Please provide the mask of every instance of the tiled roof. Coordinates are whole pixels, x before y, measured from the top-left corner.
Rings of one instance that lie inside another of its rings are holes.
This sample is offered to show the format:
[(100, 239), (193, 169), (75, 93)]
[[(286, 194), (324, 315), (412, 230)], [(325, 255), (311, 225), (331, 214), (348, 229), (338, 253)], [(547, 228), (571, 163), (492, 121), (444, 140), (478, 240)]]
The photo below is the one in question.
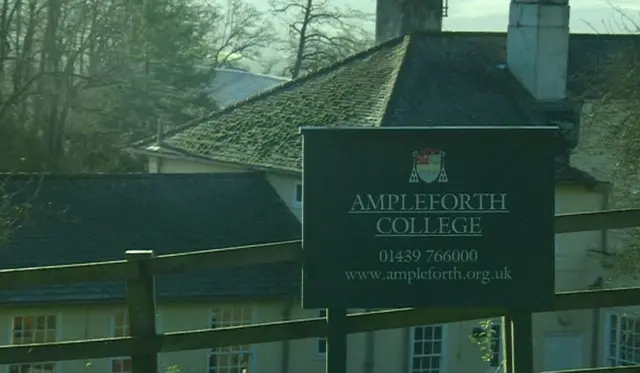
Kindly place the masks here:
[(576, 167), (560, 162), (556, 162), (555, 175), (556, 183), (561, 184), (576, 184), (585, 185), (590, 187), (599, 184), (603, 183), (604, 181), (598, 179), (592, 175), (585, 171), (581, 170)]
[[(162, 145), (157, 147), (154, 140), (145, 140), (133, 145), (133, 149), (156, 152), (166, 152), (258, 167), (297, 171), (301, 169), (301, 142), (299, 126), (345, 126), (480, 125), (533, 125), (547, 122), (544, 112), (511, 74), (505, 65), (506, 33), (471, 33), (457, 32), (427, 33), (419, 32), (386, 42), (319, 71), (283, 84), (194, 122), (186, 124), (165, 134)], [(637, 39), (602, 35), (571, 35), (568, 71), (568, 88), (572, 97), (581, 97), (585, 94), (586, 80), (612, 51), (630, 47)]]
[[(0, 244), (0, 268), (14, 268), (123, 259), (126, 249), (154, 249), (155, 255), (299, 239), (301, 230), (300, 223), (265, 179), (262, 173), (225, 173), (221, 174), (141, 174), (46, 176), (22, 175), (9, 177), (5, 187), (20, 193), (14, 197), (31, 196), (38, 189), (28, 218), (20, 229), (15, 231), (9, 242)], [(257, 298), (287, 296), (299, 292), (300, 263), (278, 263), (237, 268), (211, 270), (179, 275), (158, 276), (156, 284), (158, 299), (176, 299)], [(109, 300), (123, 298), (125, 282), (117, 283), (65, 285), (34, 289), (0, 291), (0, 303)]]
[(225, 107), (246, 99), (276, 86), (290, 80), (287, 78), (263, 74), (259, 74), (241, 70), (218, 68), (215, 75), (211, 90), (214, 98), (220, 107)]
[[(299, 170), (299, 160), (301, 155), (300, 138), (298, 127), (304, 125), (346, 125), (369, 126), (379, 125), (409, 42), (396, 40), (349, 58), (340, 63), (320, 72), (285, 83), (270, 90), (229, 107), (201, 121), (165, 134), (162, 147), (170, 151), (185, 152), (207, 157), (220, 158), (236, 162)], [(152, 143), (141, 142), (137, 147), (145, 148)]]

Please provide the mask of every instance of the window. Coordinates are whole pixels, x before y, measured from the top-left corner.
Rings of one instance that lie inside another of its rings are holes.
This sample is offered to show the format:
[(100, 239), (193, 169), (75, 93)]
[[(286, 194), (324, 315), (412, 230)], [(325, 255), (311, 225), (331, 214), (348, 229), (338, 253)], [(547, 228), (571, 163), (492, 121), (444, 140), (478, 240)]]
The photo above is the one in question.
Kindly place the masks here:
[[(502, 372), (503, 363), (502, 354), (502, 320), (493, 320), (491, 324), (492, 333), (491, 338), (491, 357), (489, 361), (489, 373), (495, 373)], [(481, 338), (483, 335), (483, 327), (477, 327), (473, 328), (472, 335), (476, 338)]]
[[(318, 357), (326, 358), (327, 346), (327, 339), (325, 338), (317, 338), (316, 345), (316, 352)], [(319, 310), (319, 317), (326, 318), (327, 314), (325, 309), (321, 309), (323, 310)]]
[(425, 326), (417, 326), (412, 328), (411, 343), (412, 341), (410, 369), (410, 373), (438, 373), (442, 372), (443, 348), (443, 325), (427, 325)]
[[(12, 318), (12, 331), (11, 344), (15, 345), (37, 343), (48, 343), (57, 341), (57, 331), (58, 321), (56, 315), (28, 315), (24, 316), (16, 316)], [(51, 373), (55, 371), (55, 363), (40, 363), (36, 364), (29, 364), (11, 365), (9, 368), (9, 373)]]
[[(315, 346), (316, 352), (317, 357), (322, 358), (326, 358), (327, 350), (327, 338), (317, 338)], [(327, 317), (326, 309), (319, 309), (318, 312), (318, 317), (325, 318)], [(366, 311), (361, 309), (348, 309), (347, 312), (349, 314), (360, 311), (361, 312)]]
[(297, 207), (301, 207), (302, 205), (303, 195), (302, 184), (300, 183), (295, 183), (294, 192), (294, 206)]
[[(252, 359), (252, 348), (249, 344), (241, 346), (223, 347), (211, 350), (209, 358), (208, 373), (248, 373)], [(238, 326), (253, 324), (253, 316), (252, 307), (248, 306), (239, 306), (237, 307), (224, 307), (216, 308), (211, 311), (211, 328)]]
[(606, 350), (606, 365), (613, 367), (616, 366), (631, 366), (640, 364), (640, 319), (634, 315), (627, 315), (611, 314), (609, 316), (608, 335), (606, 339), (607, 343)]
[(502, 331), (501, 325), (502, 321), (492, 323), (491, 327), (493, 331), (492, 335), (491, 344), (492, 356), (489, 365), (492, 368), (500, 368), (502, 365), (502, 358), (501, 360), (502, 352), (502, 346), (501, 342), (502, 338)]
[(111, 362), (111, 372), (114, 373), (132, 373), (131, 358), (114, 358)]
[[(118, 311), (113, 315), (112, 322), (112, 329), (111, 333), (112, 337), (124, 337), (130, 335), (129, 324), (128, 316), (127, 311)], [(119, 357), (111, 359), (111, 373), (132, 373), (131, 361), (131, 357)]]
[[(111, 337), (124, 337), (130, 335), (130, 329), (128, 317), (128, 311), (122, 310), (117, 312), (112, 316), (111, 331)], [(132, 373), (131, 357), (118, 357), (111, 359), (111, 373)], [(161, 334), (160, 319), (159, 314), (156, 314), (156, 331)]]

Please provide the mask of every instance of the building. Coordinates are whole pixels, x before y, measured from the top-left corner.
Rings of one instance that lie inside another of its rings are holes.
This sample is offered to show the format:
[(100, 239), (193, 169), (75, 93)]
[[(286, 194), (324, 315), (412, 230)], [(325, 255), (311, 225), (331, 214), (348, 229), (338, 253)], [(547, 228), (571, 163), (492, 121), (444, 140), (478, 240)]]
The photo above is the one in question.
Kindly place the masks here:
[[(3, 189), (16, 203), (30, 199), (29, 215), (0, 247), (3, 269), (90, 262), (123, 259), (126, 249), (153, 249), (155, 255), (299, 239), (301, 227), (299, 222), (260, 173), (201, 174), (47, 175), (2, 175)], [(158, 303), (158, 330), (163, 332), (235, 325), (280, 319), (293, 294), (299, 292), (300, 272), (299, 263), (285, 263), (201, 271), (156, 277), (156, 292)], [(128, 335), (128, 326), (125, 302), (125, 285), (123, 281), (116, 283), (84, 283), (5, 291), (0, 291), (0, 345), (77, 340)], [(166, 354), (159, 358), (163, 372), (175, 365), (181, 367), (183, 372), (235, 372), (246, 363), (254, 365), (255, 353), (251, 345), (228, 351), (192, 351), (181, 354)], [(73, 361), (27, 366), (1, 367), (8, 372), (130, 372), (130, 360), (126, 358), (90, 361)], [(262, 363), (276, 366), (279, 344), (263, 345)]]
[[(135, 144), (131, 151), (149, 156), (149, 171), (159, 173), (264, 171), (268, 181), (299, 218), (302, 204), (300, 176), (301, 146), (298, 127), (308, 126), (511, 125), (559, 124), (563, 134), (557, 149), (557, 213), (600, 210), (608, 205), (610, 185), (572, 166), (569, 155), (578, 144), (583, 108), (600, 97), (591, 84), (600, 66), (611, 56), (634, 47), (636, 36), (589, 35), (569, 34), (569, 1), (511, 1), (508, 33), (454, 33), (441, 31), (442, 1), (378, 1), (376, 32), (378, 45), (332, 66), (281, 85), (203, 119), (167, 133), (160, 139), (151, 139)], [(550, 370), (636, 363), (624, 350), (638, 348), (632, 338), (619, 338), (622, 325), (631, 336), (640, 334), (631, 323), (620, 323), (618, 315), (596, 310), (592, 311), (537, 315), (535, 321), (535, 370)], [(376, 357), (384, 351), (385, 359), (353, 358), (352, 371), (364, 373), (398, 371), (421, 373), (496, 370), (479, 362), (477, 347), (469, 345), (468, 338), (478, 322), (446, 325), (417, 326), (407, 330), (381, 331), (365, 338), (375, 340)], [(605, 272), (596, 253), (607, 250), (606, 232), (589, 232), (557, 235), (557, 291), (580, 290), (598, 287)], [(617, 325), (617, 340), (611, 340), (610, 331)], [(309, 350), (309, 371), (313, 371), (312, 354)], [(349, 351), (372, 351), (359, 346)], [(496, 365), (500, 358), (497, 354), (492, 364)]]

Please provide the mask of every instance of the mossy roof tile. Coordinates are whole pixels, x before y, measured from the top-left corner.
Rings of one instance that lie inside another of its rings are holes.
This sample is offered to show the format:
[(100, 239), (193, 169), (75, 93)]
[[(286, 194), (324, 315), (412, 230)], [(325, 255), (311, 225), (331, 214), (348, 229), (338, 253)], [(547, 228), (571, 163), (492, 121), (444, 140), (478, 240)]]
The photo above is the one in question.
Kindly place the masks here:
[(373, 49), (318, 73), (283, 84), (271, 90), (228, 108), (165, 138), (162, 146), (207, 157), (213, 157), (228, 161), (270, 167), (299, 169), (301, 141), (298, 130), (302, 126), (323, 126), (327, 125), (374, 126), (379, 124), (384, 112), (389, 95), (395, 81), (398, 67), (403, 59), (406, 48), (406, 42), (398, 40)]

